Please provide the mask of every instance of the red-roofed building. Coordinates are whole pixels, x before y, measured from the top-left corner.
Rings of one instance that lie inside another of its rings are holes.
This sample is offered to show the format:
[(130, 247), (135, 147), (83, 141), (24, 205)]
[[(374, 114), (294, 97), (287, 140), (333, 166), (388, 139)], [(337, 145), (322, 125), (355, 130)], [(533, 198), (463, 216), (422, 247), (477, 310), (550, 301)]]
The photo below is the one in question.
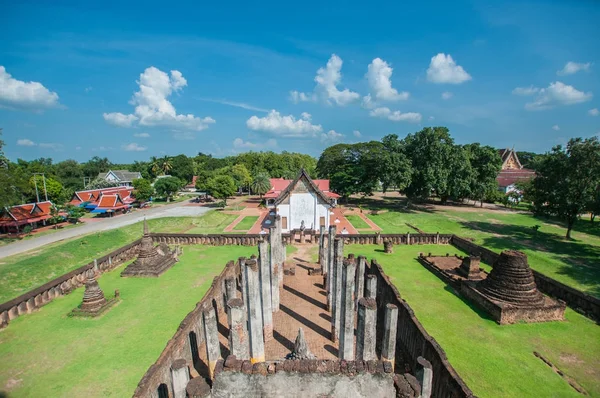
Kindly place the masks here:
[(192, 179), (191, 183), (186, 185), (184, 188), (186, 190), (190, 192), (195, 192), (196, 190), (196, 184), (198, 176), (193, 176)]
[(18, 232), (25, 226), (30, 225), (34, 228), (36, 228), (39, 222), (45, 225), (45, 221), (51, 217), (51, 209), (53, 205), (49, 200), (44, 202), (32, 203), (14, 206), (3, 209), (0, 213), (0, 230), (7, 233), (10, 232)]
[(535, 177), (535, 171), (523, 168), (514, 149), (503, 149), (498, 151), (502, 159), (502, 168), (497, 177), (497, 180), (500, 191), (507, 193), (516, 190), (515, 183), (523, 181), (529, 181)]
[(91, 211), (91, 213), (106, 214), (112, 214), (118, 211), (122, 211), (126, 210), (132, 206), (124, 202), (121, 197), (119, 193), (106, 193), (101, 196), (95, 209)]
[(271, 188), (264, 196), (267, 202), (267, 206), (276, 210), (282, 221), (282, 231), (287, 232), (293, 229), (300, 229), (303, 224), (306, 229), (318, 230), (321, 225), (329, 227), (330, 214), (331, 208), (336, 206), (339, 195), (334, 192), (330, 191), (329, 180), (313, 180), (302, 170), (294, 180), (278, 179), (271, 179)]
[(118, 187), (114, 187), (99, 189), (95, 189), (75, 192), (70, 202), (69, 203), (76, 206), (80, 206), (90, 210), (92, 210), (96, 208), (102, 196), (108, 194), (118, 194), (123, 202), (128, 205), (132, 204), (135, 200), (133, 196), (133, 187), (120, 186)]

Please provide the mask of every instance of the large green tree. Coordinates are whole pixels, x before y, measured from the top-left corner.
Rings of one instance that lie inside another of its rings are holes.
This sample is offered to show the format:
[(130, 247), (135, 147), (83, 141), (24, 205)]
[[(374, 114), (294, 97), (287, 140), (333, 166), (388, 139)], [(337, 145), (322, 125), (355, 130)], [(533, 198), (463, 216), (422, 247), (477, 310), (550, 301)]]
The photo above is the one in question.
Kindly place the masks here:
[(191, 182), (195, 172), (195, 167), (193, 159), (186, 156), (186, 155), (181, 154), (172, 158), (171, 162), (172, 166), (169, 174), (187, 183)]
[(403, 141), (399, 140), (397, 134), (392, 134), (383, 137), (382, 142), (384, 150), (380, 159), (375, 162), (375, 165), (378, 169), (379, 179), (381, 183), (383, 192), (387, 192), (390, 187), (394, 187), (400, 191), (404, 190), (410, 183), (412, 174), (412, 165), (410, 160), (406, 155)]
[(498, 189), (496, 178), (502, 167), (502, 161), (497, 150), (489, 146), (483, 146), (478, 143), (474, 143), (465, 146), (473, 172), (470, 190), (472, 199), (479, 200), (482, 208), (484, 199), (492, 195), (492, 193)]
[(154, 184), (154, 188), (157, 194), (161, 196), (166, 198), (169, 203), (172, 197), (184, 184), (181, 180), (175, 177), (170, 176), (168, 177), (163, 177), (156, 180)]
[(454, 153), (455, 147), (453, 140), (450, 136), (448, 128), (443, 127), (428, 127), (416, 133), (408, 135), (405, 140), (406, 150), (407, 156), (411, 159), (413, 172), (411, 182), (408, 186), (405, 191), (408, 197), (415, 197), (426, 198), (434, 194), (447, 196), (450, 191), (448, 186), (451, 168), (459, 157)]
[(231, 176), (227, 175), (220, 175), (212, 178), (207, 182), (207, 187), (211, 195), (216, 198), (224, 200), (226, 204), (226, 202), (229, 197), (235, 195), (237, 188), (234, 180)]
[(83, 173), (86, 177), (95, 178), (97, 177), (99, 173), (103, 172), (107, 172), (114, 166), (106, 157), (102, 158), (98, 157), (99, 156), (95, 156), (87, 162), (83, 164)]
[(145, 202), (149, 200), (154, 194), (154, 188), (148, 179), (141, 178), (139, 179), (135, 179), (132, 181), (134, 189), (134, 195), (137, 201), (141, 202)]
[(240, 191), (244, 190), (248, 190), (253, 181), (252, 176), (244, 164), (235, 164), (231, 169), (231, 175)]
[(566, 237), (570, 240), (572, 229), (580, 214), (584, 212), (597, 194), (597, 190), (600, 183), (600, 143), (596, 137), (586, 139), (578, 138), (570, 139), (565, 149), (560, 145), (554, 147), (551, 152), (546, 155), (540, 163), (536, 173), (536, 177), (533, 182), (532, 194), (534, 201), (533, 211), (537, 214), (556, 216), (565, 221), (567, 225)]
[[(39, 194), (39, 201), (44, 201), (47, 195), (49, 200), (55, 203), (59, 203), (64, 201), (63, 192), (63, 186), (59, 182), (52, 178), (45, 178), (40, 175), (36, 175), (31, 177), (30, 182), (30, 188), (34, 194), (34, 198), (36, 201)], [(36, 184), (37, 186), (37, 195), (36, 192)]]

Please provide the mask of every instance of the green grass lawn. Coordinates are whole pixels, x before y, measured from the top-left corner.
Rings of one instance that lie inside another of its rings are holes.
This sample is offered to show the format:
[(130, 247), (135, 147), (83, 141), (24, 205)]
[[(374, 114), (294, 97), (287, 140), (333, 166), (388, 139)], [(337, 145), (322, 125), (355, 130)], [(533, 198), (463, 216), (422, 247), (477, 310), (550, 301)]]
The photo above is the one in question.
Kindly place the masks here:
[[(525, 213), (478, 210), (468, 211), (450, 207), (446, 210), (432, 210), (390, 211), (380, 214), (367, 216), (383, 229), (383, 233), (413, 233), (405, 223), (409, 223), (429, 233), (453, 233), (463, 237), (474, 238), (475, 242), (497, 252), (509, 249), (521, 250), (527, 254), (531, 267), (561, 282), (600, 298), (600, 222), (593, 226), (586, 220), (582, 220), (577, 223), (572, 235), (574, 239), (569, 241), (564, 238), (566, 230), (562, 224), (551, 220), (537, 218)], [(537, 231), (532, 227), (540, 225)]]
[[(66, 241), (57, 242), (29, 252), (5, 258), (0, 260), (0, 302), (5, 302), (85, 264), (141, 237), (142, 233), (142, 222), (121, 228), (92, 234)], [(148, 220), (149, 227), (151, 232), (173, 232), (220, 233), (236, 216), (215, 211), (211, 211), (200, 217), (176, 217), (152, 219)]]
[(94, 396), (129, 397), (146, 371), (156, 360), (186, 314), (190, 312), (209, 288), (214, 277), (220, 273), (227, 261), (257, 253), (256, 248), (237, 246), (222, 247), (202, 246), (185, 246), (180, 261), (159, 278), (123, 278), (119, 276), (123, 266), (98, 278), (99, 284), (107, 296), (111, 296), (115, 289), (119, 289), (122, 301), (98, 319), (70, 318), (66, 315), (81, 302), (84, 288), (80, 288), (69, 295), (56, 299), (33, 314), (23, 316), (11, 321), (10, 326), (0, 332), (0, 397), (9, 384), (15, 386), (6, 392), (12, 397), (89, 397)]
[(360, 216), (356, 215), (349, 215), (345, 216), (352, 225), (357, 229), (369, 229), (371, 228)]
[(237, 231), (247, 231), (251, 229), (254, 224), (255, 224), (259, 217), (260, 216), (245, 216), (233, 229)]
[(521, 324), (500, 326), (487, 317), (485, 313), (465, 302), (439, 279), (427, 270), (414, 259), (420, 251), (436, 253), (461, 253), (452, 247), (431, 245), (415, 246), (395, 246), (393, 255), (383, 253), (380, 246), (354, 245), (346, 247), (346, 252), (366, 255), (368, 259), (376, 258), (425, 328), (440, 344), (446, 353), (450, 362), (477, 396), (484, 397), (574, 397), (581, 396), (547, 365), (533, 355), (533, 351), (537, 351), (585, 388), (591, 396), (600, 397), (600, 328), (590, 320), (567, 308), (566, 321), (529, 324)]

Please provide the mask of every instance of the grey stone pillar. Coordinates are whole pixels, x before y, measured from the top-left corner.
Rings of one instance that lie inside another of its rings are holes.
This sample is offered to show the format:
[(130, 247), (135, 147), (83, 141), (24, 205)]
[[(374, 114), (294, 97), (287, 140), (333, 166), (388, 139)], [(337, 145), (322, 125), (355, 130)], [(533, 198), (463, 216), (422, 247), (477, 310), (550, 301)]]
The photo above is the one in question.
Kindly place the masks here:
[(259, 281), (261, 293), (261, 301), (263, 330), (263, 334), (265, 342), (271, 340), (273, 337), (273, 319), (271, 303), (272, 298), (271, 295), (271, 274), (268, 250), (269, 248), (266, 240), (261, 240), (258, 245), (259, 253)]
[(214, 376), (214, 370), (217, 362), (221, 357), (220, 346), (216, 314), (211, 304), (203, 311), (203, 316), (204, 332), (206, 345), (209, 373), (211, 380)]
[(406, 236), (407, 238), (407, 245), (411, 245), (411, 239), (410, 232), (407, 232)]
[(376, 350), (376, 333), (377, 311), (377, 307), (375, 299), (362, 297), (359, 301), (358, 306), (357, 339), (357, 359), (366, 361), (377, 359)]
[(319, 250), (318, 255), (319, 263), (321, 267), (322, 274), (325, 274), (327, 271), (326, 262), (325, 264), (326, 259), (325, 252), (326, 254), (325, 241), (325, 232), (326, 234), (325, 226), (320, 226), (319, 237)]
[(341, 318), (340, 319), (339, 357), (341, 360), (354, 361), (354, 288), (355, 270), (356, 266), (354, 261), (348, 259), (343, 261), (342, 274), (342, 278), (341, 301), (339, 306)]
[(396, 305), (389, 303), (385, 306), (384, 325), (384, 333), (382, 345), (381, 359), (385, 361), (391, 362), (393, 369), (395, 365), (395, 358), (396, 338), (397, 332), (398, 310)]
[(279, 268), (282, 266), (276, 262), (272, 255), (270, 257), (269, 255), (271, 278), (270, 282), (271, 286), (271, 308), (273, 312), (279, 311), (280, 300), (279, 289)]
[(282, 239), (281, 218), (278, 214), (275, 218), (273, 227), (270, 230), (269, 236), (269, 240), (271, 252), (271, 256), (274, 260), (273, 259), (273, 264), (278, 264), (278, 280), (279, 286), (283, 286), (283, 265), (285, 261), (285, 247), (283, 244)]
[(204, 377), (196, 377), (189, 382), (186, 388), (188, 398), (212, 398), (212, 393), (211, 388), (206, 381)]
[(366, 276), (366, 286), (365, 297), (367, 298), (371, 298), (376, 299), (377, 291), (377, 279), (376, 275), (370, 274)]
[(432, 393), (433, 372), (431, 363), (424, 358), (420, 356), (417, 359), (418, 367), (416, 371), (416, 376), (421, 385), (421, 394), (418, 398), (430, 398)]
[(328, 298), (327, 302), (329, 311), (332, 312), (332, 301), (333, 301), (331, 293), (332, 293), (333, 277), (333, 267), (335, 254), (334, 249), (334, 241), (336, 234), (336, 225), (329, 226), (328, 244), (327, 253), (327, 285), (326, 289), (328, 293)]
[(244, 257), (239, 257), (238, 261), (239, 261), (240, 268), (240, 272), (241, 286), (242, 296), (241, 297), (244, 302), (246, 301), (247, 294), (246, 290), (247, 286), (245, 276), (245, 266), (246, 258)]
[(331, 307), (332, 317), (332, 329), (331, 338), (334, 342), (338, 341), (339, 336), (341, 313), (341, 307), (340, 303), (341, 301), (342, 273), (343, 251), (344, 244), (342, 238), (334, 238), (334, 253), (332, 269), (332, 303)]
[(228, 337), (230, 352), (231, 355), (235, 355), (237, 359), (244, 360), (249, 360), (248, 332), (245, 315), (246, 308), (241, 298), (234, 298), (229, 300), (227, 304), (228, 310), (228, 323), (230, 328)]
[(358, 300), (364, 296), (364, 288), (366, 261), (366, 257), (362, 255), (358, 257), (358, 263), (356, 268), (355, 291), (355, 302), (358, 303)]
[(257, 261), (253, 259), (248, 259), (245, 263), (245, 268), (244, 268), (246, 284), (246, 292), (245, 303), (247, 312), (250, 359), (252, 363), (264, 362), (264, 339), (263, 332), (261, 298), (260, 300), (261, 291), (259, 281), (259, 271)]
[(186, 387), (190, 379), (189, 370), (185, 359), (177, 359), (172, 363), (171, 368), (172, 387), (174, 396), (174, 398), (186, 398)]
[(226, 298), (227, 300), (228, 301), (232, 299), (237, 298), (237, 287), (235, 278), (231, 277), (225, 279)]

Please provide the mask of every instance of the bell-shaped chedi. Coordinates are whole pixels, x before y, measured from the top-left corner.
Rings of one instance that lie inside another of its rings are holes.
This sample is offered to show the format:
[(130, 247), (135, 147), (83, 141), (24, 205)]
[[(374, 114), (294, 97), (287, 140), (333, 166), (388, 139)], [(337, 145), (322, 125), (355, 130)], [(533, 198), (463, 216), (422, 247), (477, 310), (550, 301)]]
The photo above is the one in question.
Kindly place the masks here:
[(144, 233), (140, 245), (137, 258), (120, 274), (124, 277), (158, 277), (172, 266), (177, 260), (177, 251), (172, 251), (165, 245), (161, 245), (160, 250), (155, 247), (149, 232), (148, 225), (144, 218)]
[(102, 307), (106, 305), (107, 301), (104, 294), (95, 278), (93, 272), (90, 272), (85, 283), (85, 288), (81, 310), (87, 312), (98, 312)]
[(481, 282), (477, 285), (477, 289), (482, 293), (490, 298), (517, 306), (538, 306), (544, 304), (544, 298), (543, 294), (539, 292), (535, 283), (534, 277), (527, 261), (527, 257), (524, 253), (517, 251), (504, 251), (500, 255), (486, 279)]
[(286, 356), (286, 359), (291, 360), (301, 360), (316, 359), (316, 356), (311, 353), (308, 347), (308, 345), (304, 335), (303, 329), (299, 328), (298, 334), (295, 341), (294, 348), (292, 352)]

